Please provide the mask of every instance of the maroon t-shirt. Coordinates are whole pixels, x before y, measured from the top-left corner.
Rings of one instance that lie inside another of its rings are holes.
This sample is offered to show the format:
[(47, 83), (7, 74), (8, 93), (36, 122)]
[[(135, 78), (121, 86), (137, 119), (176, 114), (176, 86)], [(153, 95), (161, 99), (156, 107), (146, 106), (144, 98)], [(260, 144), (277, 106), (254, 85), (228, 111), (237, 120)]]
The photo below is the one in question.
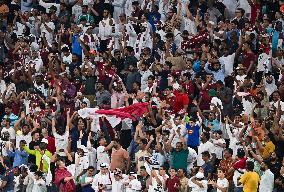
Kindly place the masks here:
[(179, 190), (180, 183), (180, 179), (177, 177), (173, 177), (175, 178), (168, 178), (167, 182), (166, 183), (166, 187), (167, 185), (168, 192), (178, 192)]
[[(256, 61), (256, 57), (254, 53), (250, 52), (252, 53), (247, 53), (249, 52), (245, 53), (244, 54), (243, 63), (242, 61), (243, 64), (246, 68), (247, 70), (249, 68), (251, 61), (255, 62)], [(254, 68), (250, 69), (253, 70), (253, 69)]]

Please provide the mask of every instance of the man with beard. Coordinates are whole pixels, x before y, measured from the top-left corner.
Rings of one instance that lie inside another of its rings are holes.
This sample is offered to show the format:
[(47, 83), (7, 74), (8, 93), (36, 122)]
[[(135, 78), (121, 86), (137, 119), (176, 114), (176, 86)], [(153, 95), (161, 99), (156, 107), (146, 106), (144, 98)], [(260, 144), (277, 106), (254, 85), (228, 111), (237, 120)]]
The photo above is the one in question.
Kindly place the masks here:
[(259, 191), (262, 192), (262, 191), (265, 192), (272, 192), (274, 187), (274, 174), (270, 171), (269, 166), (270, 168), (270, 162), (268, 161), (263, 161), (260, 166), (261, 166), (260, 168), (263, 172), (263, 174), (260, 179)]
[(141, 82), (141, 74), (140, 74), (132, 63), (130, 63), (128, 69), (128, 71), (126, 77), (126, 88), (128, 92), (132, 92), (133, 83), (136, 82)]
[(182, 83), (185, 88), (185, 90), (188, 95), (190, 99), (193, 99), (195, 94), (194, 95), (195, 91), (195, 87), (194, 84), (191, 80), (191, 76), (190, 72), (186, 72), (188, 73), (184, 73), (182, 76)]
[(51, 159), (52, 155), (47, 149), (48, 143), (47, 139), (43, 138), (38, 148), (34, 150), (29, 149), (26, 145), (24, 148), (24, 149), (27, 153), (35, 156), (36, 158), (36, 165), (38, 166), (38, 170), (43, 172), (46, 173), (48, 172), (49, 166), (47, 162), (43, 158), (44, 155)]
[(124, 65), (124, 60), (121, 56), (121, 54), (119, 50), (117, 49), (115, 50), (114, 51), (114, 56), (111, 60), (112, 65), (116, 65), (115, 66), (117, 69), (117, 74), (120, 75), (121, 71), (125, 68)]
[(36, 89), (42, 94), (46, 97), (47, 97), (48, 91), (48, 85), (45, 83), (44, 82), (43, 74), (41, 73), (36, 73), (35, 76), (34, 85), (35, 89)]
[(139, 58), (141, 54), (144, 47), (146, 48), (146, 47), (151, 49), (152, 47), (152, 40), (150, 32), (150, 29), (148, 25), (149, 23), (147, 21), (140, 24), (140, 29), (142, 31), (138, 34), (137, 39), (135, 45), (135, 51), (136, 57), (138, 57)]
[(277, 90), (277, 86), (275, 84), (275, 80), (272, 74), (270, 73), (272, 72), (269, 72), (265, 74), (264, 84), (265, 90), (267, 94), (267, 96), (270, 96), (273, 92)]
[(25, 140), (27, 145), (29, 145), (29, 144), (32, 140), (32, 138), (29, 125), (27, 124), (23, 124), (21, 129), (18, 127), (20, 127), (20, 123), (24, 120), (25, 120), (25, 115), (21, 115), (21, 118), (15, 122), (15, 126), (14, 126), (16, 133), (16, 148), (19, 149), (20, 142), (21, 140)]
[(103, 19), (99, 24), (99, 32), (98, 36), (100, 40), (100, 51), (103, 52), (107, 50), (107, 46), (109, 42), (111, 33), (112, 33), (112, 26), (114, 23), (113, 19), (110, 19), (109, 16), (110, 14), (108, 10), (106, 9), (104, 9), (103, 15)]
[(173, 112), (173, 108), (175, 103), (176, 97), (173, 93), (173, 87), (169, 86), (163, 91), (163, 97), (162, 95), (163, 101), (161, 104), (165, 109), (166, 110), (172, 112)]
[(95, 96), (96, 104), (98, 107), (103, 108), (108, 107), (106, 108), (110, 107), (111, 101), (111, 93), (110, 95), (109, 91), (105, 90), (103, 83), (104, 82), (98, 82), (97, 85), (97, 91)]
[(224, 66), (225, 65), (221, 65), (217, 58), (209, 58), (208, 61), (205, 66), (205, 70), (208, 74), (209, 73), (213, 74), (213, 76), (216, 81), (220, 80), (220, 81), (224, 82), (224, 77), (225, 79), (224, 73), (225, 75)]
[(119, 139), (115, 138), (113, 142), (112, 140), (113, 148), (111, 156), (112, 158), (111, 160), (110, 169), (113, 170), (116, 168), (118, 168), (123, 171), (121, 172), (127, 172), (129, 170), (130, 162), (131, 164), (129, 154), (125, 149), (123, 149), (120, 143)]
[(117, 76), (118, 77), (113, 76), (111, 81), (109, 85), (109, 90), (111, 94), (111, 108), (118, 108), (123, 106), (124, 104), (125, 96), (127, 93), (126, 89), (123, 83), (119, 77)]

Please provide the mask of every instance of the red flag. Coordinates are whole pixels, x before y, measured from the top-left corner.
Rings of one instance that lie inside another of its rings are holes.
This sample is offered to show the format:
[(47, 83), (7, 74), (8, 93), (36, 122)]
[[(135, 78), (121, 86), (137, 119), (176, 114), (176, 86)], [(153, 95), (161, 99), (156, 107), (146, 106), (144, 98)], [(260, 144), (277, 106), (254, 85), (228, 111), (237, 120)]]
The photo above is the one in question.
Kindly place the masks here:
[(122, 119), (129, 118), (133, 120), (134, 120), (138, 117), (141, 117), (144, 113), (148, 112), (148, 107), (149, 103), (136, 103), (127, 107), (117, 108), (116, 109), (104, 110), (103, 109), (99, 110), (96, 111), (97, 114), (114, 115)]

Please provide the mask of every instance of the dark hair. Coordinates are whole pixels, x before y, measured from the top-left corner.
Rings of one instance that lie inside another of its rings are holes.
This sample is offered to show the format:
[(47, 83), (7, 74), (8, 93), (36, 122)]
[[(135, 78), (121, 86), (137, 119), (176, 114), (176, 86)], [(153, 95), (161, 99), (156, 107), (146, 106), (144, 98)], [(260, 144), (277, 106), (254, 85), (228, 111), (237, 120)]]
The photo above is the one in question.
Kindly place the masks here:
[(69, 48), (65, 46), (60, 50), (63, 52), (68, 52), (69, 50)]
[(247, 41), (243, 43), (249, 44), (248, 45), (251, 50), (252, 48), (253, 50), (253, 44), (251, 43), (253, 42)]
[(146, 170), (146, 167), (145, 166), (141, 166), (140, 169)]
[(151, 75), (147, 78), (153, 80), (154, 82), (155, 78), (153, 75), (152, 75)]
[(233, 155), (233, 150), (231, 148), (227, 148), (223, 151), (227, 151), (229, 154)]
[(235, 19), (230, 22), (236, 25), (238, 25), (238, 23), (237, 19)]
[(172, 68), (173, 64), (169, 61), (165, 61), (165, 65), (168, 65), (170, 69)]
[(210, 154), (209, 151), (205, 151), (201, 153), (202, 155), (207, 157), (210, 158)]
[(31, 164), (29, 168), (29, 169), (31, 172), (35, 172), (38, 168), (39, 167), (35, 164)]
[(181, 121), (183, 118), (184, 117), (180, 114), (175, 114), (175, 118), (180, 117)]
[(249, 171), (253, 171), (254, 169), (254, 162), (250, 161), (247, 161), (246, 164), (246, 169)]
[(153, 36), (159, 39), (160, 41), (161, 39), (161, 38), (160, 34), (156, 33), (154, 33)]
[(187, 72), (182, 75), (188, 78), (186, 79), (189, 79), (190, 81), (191, 77), (191, 73), (189, 72)]
[(133, 52), (134, 51), (133, 47), (129, 46), (126, 46), (125, 49), (130, 52)]
[(245, 153), (243, 149), (241, 148), (240, 147), (237, 151), (237, 157), (241, 158), (245, 157)]
[(203, 132), (204, 137), (208, 140), (210, 139), (210, 134), (207, 132)]
[(148, 143), (147, 139), (143, 138), (142, 140), (141, 138), (141, 143), (145, 145)]
[(44, 174), (40, 171), (36, 171), (35, 174), (36, 175), (40, 177), (44, 176), (42, 175)]
[(41, 134), (40, 133), (40, 131), (38, 130), (36, 130), (32, 132), (31, 135), (33, 136), (37, 133)]
[(174, 34), (172, 33), (168, 33), (164, 36), (167, 38), (174, 38)]
[(96, 169), (92, 166), (89, 166), (87, 169), (87, 170), (94, 169), (92, 170)]

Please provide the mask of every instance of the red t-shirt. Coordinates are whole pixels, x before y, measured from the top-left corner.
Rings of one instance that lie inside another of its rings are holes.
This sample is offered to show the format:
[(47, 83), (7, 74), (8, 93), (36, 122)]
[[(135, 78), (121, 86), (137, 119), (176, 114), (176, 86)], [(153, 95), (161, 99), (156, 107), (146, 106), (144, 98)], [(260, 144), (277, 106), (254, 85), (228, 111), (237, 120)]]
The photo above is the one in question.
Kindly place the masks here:
[(243, 159), (240, 159), (234, 163), (233, 168), (236, 169), (245, 169), (246, 167), (246, 158), (241, 158)]
[(185, 108), (183, 107), (189, 104), (189, 98), (187, 94), (185, 93), (179, 93), (178, 91), (174, 93), (176, 98), (175, 101), (174, 106), (173, 104), (173, 109), (174, 113), (178, 113), (181, 110)]
[(182, 86), (186, 88), (185, 89), (188, 95), (193, 95), (194, 94), (194, 90), (195, 88), (192, 82), (188, 82), (190, 83), (183, 83)]
[(48, 144), (47, 149), (49, 151), (53, 154), (56, 152), (55, 141), (56, 140), (52, 137), (48, 136), (46, 139), (48, 140)]
[(167, 108), (167, 110), (173, 111), (174, 103), (175, 105), (176, 97), (174, 96), (170, 96), (172, 97), (167, 97), (165, 98), (166, 102), (170, 107)]
[(177, 192), (179, 191), (179, 187), (178, 186), (180, 185), (180, 181), (178, 177), (173, 177), (175, 178), (168, 178), (167, 183), (166, 181), (168, 191), (171, 192)]
[(209, 84), (206, 88), (206, 89), (201, 91), (200, 94), (200, 95), (202, 99), (201, 98), (200, 109), (203, 110), (209, 110), (210, 108), (211, 98), (208, 93), (210, 89), (216, 89), (216, 85), (214, 82), (213, 84)]
[(254, 4), (252, 5), (251, 6), (251, 22), (254, 24), (257, 18), (257, 10), (260, 10), (261, 8), (260, 4)]
[(243, 54), (245, 55), (244, 56), (242, 64), (247, 68), (245, 69), (248, 69), (250, 65), (251, 61), (255, 62), (256, 58), (255, 54), (252, 52), (247, 52)]

